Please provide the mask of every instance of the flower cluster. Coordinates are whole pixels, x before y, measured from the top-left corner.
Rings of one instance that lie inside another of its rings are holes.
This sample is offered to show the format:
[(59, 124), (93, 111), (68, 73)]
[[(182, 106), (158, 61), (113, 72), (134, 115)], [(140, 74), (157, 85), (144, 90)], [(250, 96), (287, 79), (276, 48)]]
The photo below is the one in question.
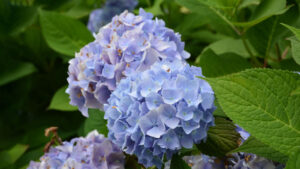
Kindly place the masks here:
[(241, 137), (240, 138), (240, 142), (241, 144), (245, 142), (243, 141), (245, 141), (250, 137), (250, 133), (249, 133), (242, 128), (237, 125), (236, 126), (236, 132), (238, 132), (239, 133)]
[[(203, 154), (201, 155), (188, 156), (184, 156), (183, 159), (192, 169), (283, 169), (285, 165), (278, 163), (274, 162), (266, 159), (267, 158), (260, 157), (254, 154), (248, 153), (235, 153), (233, 154), (228, 156), (228, 157), (220, 159), (215, 157), (208, 156)], [(241, 144), (249, 138), (250, 134), (239, 126), (237, 126), (236, 130), (241, 136)], [(165, 164), (165, 169), (170, 169), (170, 161)]]
[(75, 138), (68, 142), (64, 142), (62, 145), (50, 148), (49, 152), (40, 158), (40, 162), (30, 162), (28, 169), (37, 169), (53, 168), (57, 169), (70, 168), (82, 169), (80, 168), (91, 169), (124, 169), (124, 163), (125, 157), (119, 148), (115, 145), (112, 142), (96, 131), (91, 131), (86, 138)]
[[(234, 153), (230, 158), (226, 160), (227, 162), (223, 161), (225, 160), (217, 159), (216, 157), (212, 157), (205, 155), (189, 156), (185, 156), (183, 159), (190, 165), (192, 169), (282, 169), (285, 167), (284, 166), (280, 164), (276, 164), (273, 162), (264, 158), (256, 156), (256, 155), (245, 153)], [(165, 168), (168, 169), (170, 168)]]
[(138, 3), (138, 1), (136, 0), (107, 0), (103, 8), (97, 9), (91, 12), (89, 18), (88, 24), (88, 28), (91, 32), (96, 33), (98, 32), (100, 28), (111, 21), (111, 20), (114, 16), (119, 14), (126, 10), (132, 11), (136, 6)]
[(135, 72), (126, 78), (121, 80), (117, 87), (108, 100), (108, 104), (104, 104), (105, 112), (105, 117), (108, 121), (109, 137), (112, 141), (118, 145), (128, 154), (135, 154), (144, 166), (149, 167), (154, 165), (159, 168), (162, 166), (164, 155), (169, 159), (176, 151), (182, 148), (192, 148), (193, 144), (206, 139), (208, 128), (214, 125), (214, 120), (212, 112), (214, 111), (214, 94), (208, 83), (197, 76), (202, 76), (201, 68), (190, 66), (184, 61), (177, 60), (171, 61), (164, 60), (156, 63), (150, 69), (140, 73)]
[(116, 87), (116, 85), (123, 77), (127, 76), (133, 72), (141, 72), (148, 69), (156, 62), (162, 60), (183, 60), (191, 56), (184, 49), (184, 45), (179, 34), (166, 27), (164, 21), (158, 19), (152, 20), (152, 14), (146, 12), (142, 8), (138, 16), (126, 11), (112, 19), (112, 22), (101, 28), (95, 37), (95, 41), (83, 47), (79, 53), (76, 53), (76, 57), (69, 62), (69, 75), (68, 79), (69, 85), (67, 92), (70, 96), (71, 100), (70, 104), (78, 106), (83, 115), (88, 116), (88, 108), (94, 108), (103, 109), (103, 104), (105, 104), (111, 93)]
[[(184, 159), (188, 164), (192, 166), (192, 169), (246, 169), (283, 169), (284, 165), (265, 159), (267, 158), (260, 157), (254, 154), (248, 153), (235, 153), (227, 157), (227, 159), (219, 159), (215, 157), (211, 157), (203, 154), (202, 155), (194, 156), (188, 156), (184, 157)], [(239, 126), (237, 126), (236, 130), (241, 136), (241, 144), (249, 138), (250, 134)]]

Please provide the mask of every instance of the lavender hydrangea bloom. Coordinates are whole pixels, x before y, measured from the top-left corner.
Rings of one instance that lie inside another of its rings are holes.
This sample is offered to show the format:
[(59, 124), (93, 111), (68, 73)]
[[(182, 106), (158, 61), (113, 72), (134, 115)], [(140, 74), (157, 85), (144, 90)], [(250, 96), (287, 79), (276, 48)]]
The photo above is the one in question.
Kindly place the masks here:
[(156, 63), (150, 69), (140, 73), (133, 73), (129, 76), (121, 81), (104, 106), (105, 110), (105, 117), (108, 121), (109, 137), (112, 141), (118, 145), (128, 154), (135, 154), (138, 158), (140, 163), (147, 167), (155, 165), (158, 169), (162, 167), (164, 154), (169, 160), (174, 152), (182, 148), (192, 148), (194, 143), (199, 143), (206, 139), (209, 127), (214, 125), (214, 120), (212, 112), (215, 110), (214, 101), (214, 94), (211, 88), (207, 82), (197, 77), (202, 75), (201, 68), (190, 66), (184, 61), (177, 60), (171, 61), (164, 60)]
[(241, 141), (241, 144), (245, 141), (250, 137), (250, 133), (249, 133), (242, 128), (237, 125), (236, 126), (236, 131), (240, 134), (241, 138), (240, 137)]
[(44, 154), (40, 159), (40, 162), (35, 162), (31, 161), (28, 169), (43, 169), (47, 168), (60, 169), (68, 168), (85, 169), (124, 169), (124, 163), (125, 157), (120, 149), (114, 144), (112, 142), (96, 131), (93, 131), (88, 134), (86, 138), (75, 138), (68, 142), (64, 142), (62, 145), (50, 148), (49, 152)]
[(235, 153), (231, 159), (229, 161), (229, 169), (281, 169), (285, 168), (281, 165), (277, 165), (273, 162), (262, 157), (260, 157), (254, 154), (246, 153)]
[[(112, 91), (116, 88), (116, 84), (124, 77), (129, 75), (134, 72), (141, 72), (148, 69), (156, 62), (162, 60), (183, 60), (191, 56), (184, 49), (184, 44), (181, 40), (179, 34), (170, 29), (165, 27), (164, 21), (156, 19), (152, 20), (152, 14), (146, 12), (140, 8), (140, 15), (136, 16), (128, 11), (123, 12), (120, 16), (115, 16), (111, 23), (101, 28), (98, 34), (94, 37), (97, 39), (81, 49), (74, 59), (70, 60), (68, 81), (69, 85), (66, 92), (69, 93), (71, 101), (70, 104), (78, 107), (84, 116), (88, 116), (88, 108), (94, 108), (103, 109), (103, 104), (107, 103), (107, 101)], [(164, 91), (165, 95), (171, 94), (172, 91)]]
[(130, 11), (134, 9), (138, 3), (138, 1), (136, 0), (107, 0), (106, 3), (103, 8), (97, 9), (91, 12), (90, 16), (89, 17), (88, 28), (91, 32), (96, 33), (98, 32), (100, 28), (111, 21), (111, 20), (114, 16), (119, 14), (125, 10), (129, 10)]
[[(235, 153), (231, 155), (225, 158), (225, 157), (221, 159), (214, 157), (209, 156), (202, 154), (203, 155), (187, 156), (183, 157), (183, 158), (191, 167), (191, 169), (283, 169), (284, 165), (272, 161), (262, 157), (260, 157), (254, 154), (248, 153)], [(250, 134), (239, 126), (237, 126), (236, 130), (241, 136), (241, 144), (243, 144), (245, 140), (249, 138)], [(165, 164), (165, 169), (170, 169), (170, 164), (169, 162)]]
[[(203, 154), (202, 155), (190, 156), (186, 156), (182, 158), (187, 162), (190, 167), (191, 165), (191, 169), (282, 169), (285, 167), (284, 166), (280, 164), (276, 164), (271, 161), (261, 157), (256, 156), (256, 155), (245, 153), (235, 153), (229, 158), (225, 160), (223, 159), (219, 159), (215, 157), (211, 157)], [(168, 162), (165, 167), (165, 169), (170, 169), (170, 165)]]

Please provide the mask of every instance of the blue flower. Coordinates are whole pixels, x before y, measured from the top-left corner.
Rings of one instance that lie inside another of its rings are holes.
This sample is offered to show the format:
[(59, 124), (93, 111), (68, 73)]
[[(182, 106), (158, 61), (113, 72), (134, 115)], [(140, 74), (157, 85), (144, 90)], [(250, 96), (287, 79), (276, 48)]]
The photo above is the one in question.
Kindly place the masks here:
[[(176, 60), (182, 61), (191, 56), (184, 49), (184, 45), (179, 34), (166, 27), (164, 22), (158, 19), (152, 20), (152, 14), (146, 12), (142, 8), (137, 16), (127, 11), (117, 16), (113, 17), (112, 22), (108, 24), (100, 29), (98, 34), (95, 37), (95, 41), (88, 44), (81, 49), (74, 59), (70, 60), (68, 81), (69, 85), (66, 91), (70, 96), (71, 101), (70, 104), (77, 106), (84, 116), (88, 116), (88, 108), (95, 108), (103, 110), (103, 104), (107, 103), (107, 99), (109, 98), (112, 91), (114, 91), (119, 81), (127, 76), (148, 70), (154, 63), (163, 60), (167, 60), (171, 61)], [(160, 69), (161, 73), (155, 72), (160, 80), (153, 82), (150, 75), (144, 79), (144, 85), (141, 85), (141, 97), (149, 96), (147, 104), (152, 104), (151, 109), (156, 107), (156, 101), (168, 100), (171, 105), (185, 95), (177, 96), (175, 91), (170, 88), (165, 89), (161, 99), (148, 94), (155, 93), (163, 87), (161, 83), (163, 79), (168, 78), (168, 73)], [(202, 96), (199, 96), (198, 101), (194, 101), (194, 95), (193, 97), (187, 99), (193, 100), (190, 104), (197, 105), (201, 100)], [(114, 0), (107, 1), (107, 5), (112, 5), (119, 1)], [(131, 89), (131, 96), (137, 95), (136, 89)], [(176, 69), (178, 62), (174, 62), (170, 69)], [(123, 90), (127, 90), (127, 86), (122, 86)], [(191, 81), (191, 86), (194, 84)], [(207, 104), (208, 107), (212, 105)]]
[(88, 24), (88, 28), (91, 32), (96, 33), (98, 32), (101, 27), (110, 22), (113, 17), (121, 13), (125, 10), (127, 10), (131, 11), (135, 8), (138, 3), (138, 1), (136, 0), (107, 0), (103, 8), (93, 10), (90, 15), (89, 18)]
[(115, 169), (117, 168), (124, 169), (125, 157), (120, 149), (114, 144), (109, 140), (95, 130), (89, 133), (86, 138), (81, 137), (72, 139), (70, 142), (64, 142), (62, 145), (50, 148), (49, 152), (45, 153), (40, 159), (40, 162), (35, 162), (31, 161), (28, 169), (33, 169), (56, 168), (74, 168), (79, 169), (83, 168), (88, 169)]
[[(162, 166), (164, 157), (171, 158), (173, 154), (182, 148), (192, 148), (194, 143), (199, 143), (206, 140), (208, 128), (214, 125), (214, 120), (212, 112), (215, 110), (214, 104), (209, 102), (214, 99), (214, 94), (207, 82), (196, 76), (202, 76), (201, 69), (193, 66), (189, 66), (184, 60), (175, 59), (171, 61), (167, 60), (158, 61), (149, 69), (139, 73), (132, 73), (120, 82), (109, 98), (108, 103), (104, 105), (105, 113), (105, 117), (108, 121), (109, 138), (127, 153), (136, 155), (141, 163), (146, 167), (155, 165), (159, 168)], [(191, 88), (187, 89), (194, 93), (193, 97), (185, 97), (185, 88), (183, 82)]]
[[(220, 159), (215, 157), (211, 157), (203, 154), (202, 155), (188, 156), (183, 157), (183, 158), (191, 167), (191, 169), (283, 169), (285, 165), (275, 163), (271, 161), (264, 158), (249, 154), (245, 153), (236, 153), (228, 157)], [(170, 169), (170, 164), (169, 162), (165, 164), (165, 169)]]
[(249, 133), (242, 128), (237, 125), (236, 126), (236, 131), (240, 134), (241, 138), (240, 137), (241, 143), (241, 144), (245, 141), (250, 137), (250, 133)]

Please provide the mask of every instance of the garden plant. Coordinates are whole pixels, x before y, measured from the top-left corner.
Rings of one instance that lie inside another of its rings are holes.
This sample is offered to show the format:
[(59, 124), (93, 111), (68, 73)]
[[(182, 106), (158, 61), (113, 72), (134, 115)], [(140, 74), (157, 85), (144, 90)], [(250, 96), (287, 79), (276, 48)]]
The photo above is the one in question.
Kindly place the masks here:
[(0, 9), (0, 169), (208, 169), (300, 169), (300, 0), (1, 0)]

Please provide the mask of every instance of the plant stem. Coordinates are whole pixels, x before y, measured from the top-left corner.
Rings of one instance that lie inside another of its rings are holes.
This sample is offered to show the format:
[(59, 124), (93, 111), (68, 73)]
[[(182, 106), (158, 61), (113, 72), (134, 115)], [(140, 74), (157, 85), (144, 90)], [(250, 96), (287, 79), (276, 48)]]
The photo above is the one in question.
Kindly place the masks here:
[(252, 61), (254, 64), (254, 66), (258, 66), (258, 68), (261, 64), (260, 63), (254, 55), (248, 45), (243, 35), (241, 36), (242, 40), (242, 41), (246, 49), (250, 56)]
[(281, 53), (278, 43), (276, 43), (275, 48), (276, 48), (276, 52), (278, 59), (278, 61), (281, 61), (282, 60), (281, 55)]

